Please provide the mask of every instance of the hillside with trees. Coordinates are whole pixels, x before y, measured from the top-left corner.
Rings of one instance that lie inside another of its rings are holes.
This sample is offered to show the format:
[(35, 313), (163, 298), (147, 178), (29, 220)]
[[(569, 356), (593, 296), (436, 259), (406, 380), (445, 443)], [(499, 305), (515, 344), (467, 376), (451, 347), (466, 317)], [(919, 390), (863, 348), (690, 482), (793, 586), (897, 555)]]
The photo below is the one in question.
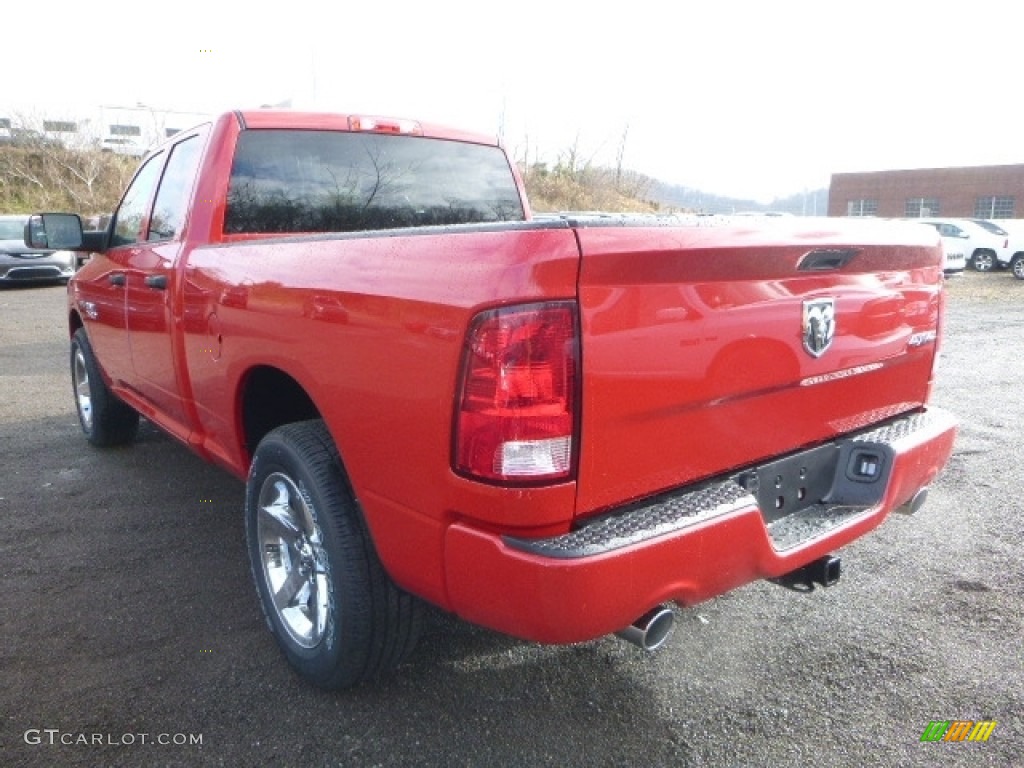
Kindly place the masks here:
[[(820, 190), (775, 201), (767, 206), (751, 201), (714, 196), (686, 187), (666, 185), (650, 177), (621, 167), (603, 167), (582, 161), (571, 148), (551, 164), (539, 161), (518, 163), (533, 210), (537, 212), (577, 211), (599, 211), (645, 213), (686, 211), (704, 213), (732, 213), (737, 211), (766, 210), (784, 211), (800, 215), (823, 215), (827, 209), (827, 190)], [(0, 213), (20, 213), (40, 211), (69, 211), (88, 216), (112, 211), (138, 163), (138, 159), (91, 147), (72, 148), (38, 135), (0, 146)]]
[[(40, 211), (72, 211), (85, 216), (112, 211), (138, 163), (137, 159), (91, 148), (77, 149), (65, 147), (56, 142), (36, 141), (12, 146), (0, 146), (0, 213), (18, 213)], [(532, 207), (535, 211), (594, 210), (640, 212), (656, 212), (660, 206), (645, 197), (655, 183), (653, 179), (631, 171), (611, 169), (560, 161), (552, 166), (539, 162), (520, 168)]]
[(520, 170), (532, 209), (537, 212), (578, 211), (594, 210), (622, 212), (657, 212), (660, 208), (659, 204), (649, 199), (648, 195), (656, 181), (633, 171), (592, 166), (588, 164), (579, 167), (571, 162), (559, 161), (550, 167), (545, 163), (537, 162), (524, 166), (520, 163)]
[(39, 211), (72, 211), (86, 216), (110, 211), (115, 207), (124, 187), (130, 179), (139, 160), (93, 148), (78, 149), (66, 147), (57, 142), (41, 138), (0, 146), (0, 213), (23, 213)]

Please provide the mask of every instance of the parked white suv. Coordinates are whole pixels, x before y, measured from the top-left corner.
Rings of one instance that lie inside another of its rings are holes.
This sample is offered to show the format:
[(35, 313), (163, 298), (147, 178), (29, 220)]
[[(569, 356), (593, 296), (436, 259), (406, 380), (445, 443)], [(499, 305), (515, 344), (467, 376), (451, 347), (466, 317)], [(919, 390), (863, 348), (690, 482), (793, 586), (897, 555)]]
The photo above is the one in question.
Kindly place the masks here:
[(970, 219), (938, 218), (921, 218), (912, 220), (929, 224), (938, 230), (944, 241), (961, 242), (967, 263), (977, 271), (990, 271), (1000, 264), (1008, 264), (1010, 259), (1008, 248), (1008, 236), (1006, 231), (994, 225), (1003, 234), (999, 234), (990, 228)]
[(910, 220), (939, 231), (943, 252), (943, 270), (946, 275), (960, 274), (965, 270), (967, 262), (967, 238), (958, 233), (955, 228), (945, 224), (915, 219)]
[(1024, 280), (1024, 219), (1001, 219), (996, 221), (986, 223), (997, 226), (1008, 234), (1008, 246), (1005, 257), (1001, 257), (999, 261), (999, 267), (1010, 268), (1016, 278)]

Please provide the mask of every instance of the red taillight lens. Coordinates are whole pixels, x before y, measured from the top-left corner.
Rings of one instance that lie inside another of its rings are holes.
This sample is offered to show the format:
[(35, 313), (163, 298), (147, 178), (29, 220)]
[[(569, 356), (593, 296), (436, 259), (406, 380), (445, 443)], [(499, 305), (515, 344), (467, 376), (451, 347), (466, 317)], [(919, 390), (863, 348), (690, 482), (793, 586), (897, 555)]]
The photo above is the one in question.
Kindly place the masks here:
[(568, 479), (574, 473), (579, 348), (575, 302), (554, 302), (503, 308), (484, 312), (473, 319), (467, 339), (455, 427), (454, 466), (457, 472), (476, 478), (496, 482), (544, 482)]

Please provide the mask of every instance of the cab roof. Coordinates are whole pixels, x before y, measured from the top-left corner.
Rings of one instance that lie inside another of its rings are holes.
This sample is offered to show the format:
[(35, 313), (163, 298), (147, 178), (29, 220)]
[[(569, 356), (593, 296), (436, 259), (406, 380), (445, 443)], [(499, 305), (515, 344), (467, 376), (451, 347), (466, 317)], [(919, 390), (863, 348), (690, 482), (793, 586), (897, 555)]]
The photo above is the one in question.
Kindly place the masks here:
[(240, 110), (234, 113), (243, 129), (278, 129), (364, 131), (398, 134), (402, 133), (488, 145), (499, 146), (496, 137), (441, 125), (421, 122), (404, 118), (355, 113), (350, 114), (266, 109)]

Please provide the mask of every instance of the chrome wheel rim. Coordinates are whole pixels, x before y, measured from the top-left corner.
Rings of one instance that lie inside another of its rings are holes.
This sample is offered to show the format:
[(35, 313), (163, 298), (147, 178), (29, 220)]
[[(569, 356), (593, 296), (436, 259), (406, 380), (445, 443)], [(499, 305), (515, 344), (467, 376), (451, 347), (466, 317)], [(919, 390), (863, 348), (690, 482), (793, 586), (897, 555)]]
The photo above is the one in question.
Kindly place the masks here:
[(1017, 259), (1013, 264), (1013, 272), (1015, 277), (1019, 278), (1024, 279), (1024, 259)]
[(257, 517), (257, 532), (263, 576), (273, 610), (293, 641), (303, 648), (313, 648), (320, 642), (326, 629), (328, 614), (328, 567), (320, 531), (313, 516), (310, 500), (286, 474), (274, 472), (264, 480), (259, 493)]
[(93, 422), (93, 416), (91, 390), (88, 371), (86, 365), (84, 355), (80, 347), (76, 347), (73, 364), (73, 385), (75, 393), (77, 409), (81, 421), (86, 430), (90, 430)]

